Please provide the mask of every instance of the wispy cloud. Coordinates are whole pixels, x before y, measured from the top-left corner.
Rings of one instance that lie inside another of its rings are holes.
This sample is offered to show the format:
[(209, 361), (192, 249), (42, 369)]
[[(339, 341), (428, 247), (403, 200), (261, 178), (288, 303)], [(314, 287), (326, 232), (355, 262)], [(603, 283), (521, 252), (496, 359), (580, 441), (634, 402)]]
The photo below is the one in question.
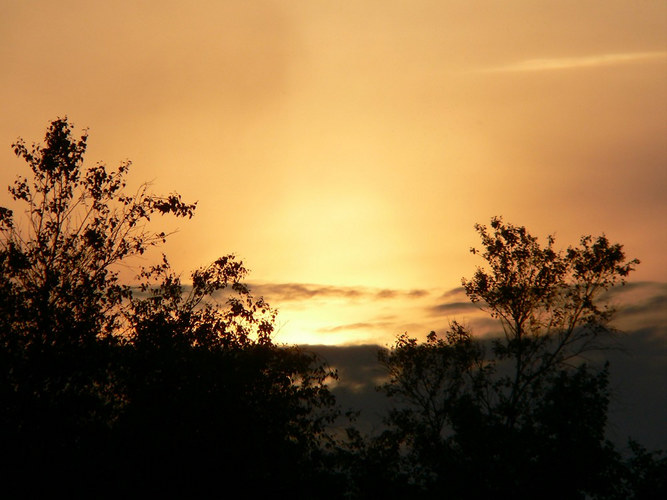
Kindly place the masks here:
[[(448, 329), (451, 321), (457, 321), (470, 328), (473, 333), (481, 338), (499, 334), (502, 329), (498, 321), (479, 308), (481, 304), (469, 301), (462, 286), (450, 290), (436, 289), (423, 290), (391, 289), (357, 286), (340, 286), (297, 283), (256, 283), (250, 287), (255, 296), (263, 295), (279, 312), (279, 319), (286, 321), (281, 341), (307, 343), (391, 343), (397, 334), (405, 332), (420, 339), (432, 330), (442, 333)], [(658, 332), (663, 341), (667, 338), (667, 284), (652, 282), (633, 282), (621, 287), (616, 287), (601, 296), (602, 303), (607, 302), (617, 310), (612, 325), (623, 332), (635, 332), (642, 329)]]
[(299, 301), (322, 297), (332, 298), (336, 297), (345, 298), (358, 298), (365, 294), (360, 289), (353, 287), (340, 287), (324, 285), (307, 284), (299, 283), (254, 283), (250, 286), (256, 295), (261, 295), (271, 300), (276, 300), (281, 302), (288, 301)]
[(376, 300), (412, 298), (421, 298), (426, 296), (430, 293), (426, 290), (416, 289), (411, 290), (381, 289), (362, 287), (351, 287), (298, 283), (254, 283), (250, 285), (254, 294), (263, 296), (269, 300), (278, 302), (299, 301), (320, 298), (334, 298)]
[(478, 305), (471, 302), (453, 302), (449, 303), (443, 303), (435, 305), (430, 308), (430, 315), (444, 315), (463, 314), (471, 312), (478, 312), (480, 309)]
[(358, 322), (356, 323), (339, 325), (331, 327), (324, 327), (319, 329), (318, 332), (329, 333), (338, 332), (342, 331), (359, 330), (363, 330), (380, 329), (385, 330), (393, 324), (385, 321), (378, 321), (376, 322), (370, 321), (368, 322)]
[(654, 51), (652, 52), (616, 53), (575, 57), (553, 58), (541, 58), (525, 60), (519, 62), (497, 67), (484, 69), (480, 72), (531, 72), (561, 70), (616, 65), (629, 63), (654, 61), (667, 59), (667, 51)]
[(450, 299), (454, 297), (464, 297), (466, 296), (465, 289), (462, 287), (458, 287), (450, 290), (448, 290), (442, 293), (441, 298), (446, 299)]

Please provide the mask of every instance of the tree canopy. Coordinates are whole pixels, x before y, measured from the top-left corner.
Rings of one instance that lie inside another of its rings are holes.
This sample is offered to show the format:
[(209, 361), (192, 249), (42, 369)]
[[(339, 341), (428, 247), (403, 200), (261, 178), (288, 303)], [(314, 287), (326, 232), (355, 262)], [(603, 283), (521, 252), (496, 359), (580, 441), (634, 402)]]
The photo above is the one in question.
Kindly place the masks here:
[[(622, 282), (639, 261), (626, 259), (621, 244), (611, 244), (605, 236), (581, 238), (579, 245), (560, 252), (554, 249), (555, 239), (550, 236), (544, 246), (524, 228), (493, 218), (489, 227), (477, 225), (484, 249), (471, 251), (484, 259), (487, 266), (478, 268), (471, 279), (461, 280), (469, 298), (498, 321), (502, 335), (486, 341), (475, 337), (470, 329), (454, 321), (443, 337), (431, 331), (425, 343), (401, 334), (392, 349), (380, 351), (379, 357), (390, 379), (380, 388), (398, 403), (386, 418), (389, 428), (375, 446), (392, 455), (398, 470), (413, 482), (413, 494), (436, 498), (445, 491), (453, 498), (501, 497), (526, 498), (622, 498), (632, 495), (621, 479), (621, 456), (605, 436), (609, 397), (609, 365), (592, 365), (585, 354), (608, 347), (613, 330), (609, 325), (613, 310), (602, 301), (604, 291)], [(665, 459), (652, 473), (665, 468)], [(402, 443), (387, 448), (386, 443)]]
[[(296, 346), (277, 346), (273, 341), (276, 312), (262, 297), (255, 297), (246, 282), (248, 270), (234, 255), (223, 255), (209, 265), (193, 271), (186, 282), (170, 266), (166, 256), (146, 267), (135, 267), (132, 258), (164, 243), (170, 235), (154, 229), (157, 216), (192, 217), (197, 206), (175, 194), (156, 196), (145, 183), (135, 193), (127, 194), (128, 161), (111, 171), (105, 164), (84, 165), (87, 133), (75, 138), (71, 123), (65, 118), (52, 121), (41, 144), (14, 143), (14, 151), (30, 169), (9, 188), (13, 206), (0, 208), (0, 465), (5, 493), (31, 497), (64, 492), (78, 496), (107, 497), (143, 495), (218, 496), (238, 490), (247, 498), (608, 498), (663, 498), (667, 473), (667, 457), (631, 441), (631, 456), (625, 458), (604, 436), (610, 395), (608, 363), (591, 363), (586, 354), (605, 348), (613, 331), (609, 324), (613, 311), (603, 301), (605, 290), (622, 283), (639, 261), (627, 259), (621, 246), (604, 237), (582, 237), (578, 245), (557, 251), (553, 236), (543, 245), (524, 228), (493, 218), (490, 227), (476, 225), (483, 248), (471, 250), (486, 262), (463, 285), (469, 298), (499, 322), (499, 336), (481, 340), (467, 327), (454, 321), (443, 335), (432, 331), (423, 343), (403, 333), (392, 348), (378, 352), (388, 378), (380, 389), (395, 403), (381, 432), (367, 436), (343, 418), (329, 384), (338, 374), (314, 354)], [(121, 269), (137, 272), (133, 283), (121, 280)]]
[(261, 298), (254, 298), (244, 281), (248, 269), (231, 254), (191, 273), (191, 285), (184, 285), (163, 256), (163, 262), (137, 270), (137, 284), (121, 283), (118, 270), (134, 256), (164, 242), (169, 235), (152, 229), (155, 215), (192, 217), (196, 204), (185, 203), (176, 192), (164, 197), (152, 194), (144, 183), (134, 195), (125, 193), (129, 161), (110, 171), (103, 163), (84, 167), (87, 134), (75, 139), (68, 119), (53, 120), (42, 143), (28, 147), (19, 139), (13, 150), (30, 167), (29, 177), (19, 177), (9, 189), (15, 205), (26, 207), (23, 219), (7, 207), (0, 207), (0, 326), (1, 466), (9, 472), (7, 484), (28, 493), (68, 487), (92, 488), (96, 496), (134, 491), (207, 492), (225, 479), (249, 492), (287, 489), (307, 492), (318, 474), (318, 455), (326, 440), (325, 425), (336, 416), (334, 401), (324, 381), (337, 375), (311, 354), (298, 349), (273, 345), (275, 311)]

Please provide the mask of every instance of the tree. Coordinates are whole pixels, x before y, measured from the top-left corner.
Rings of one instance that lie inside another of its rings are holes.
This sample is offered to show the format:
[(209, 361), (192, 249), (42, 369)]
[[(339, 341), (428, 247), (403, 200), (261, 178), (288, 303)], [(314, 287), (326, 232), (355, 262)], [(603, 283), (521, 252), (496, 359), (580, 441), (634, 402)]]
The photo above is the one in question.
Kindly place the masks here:
[(193, 216), (195, 204), (184, 203), (176, 192), (165, 197), (150, 194), (145, 184), (132, 196), (125, 192), (129, 161), (110, 172), (103, 163), (84, 168), (87, 134), (75, 139), (67, 118), (53, 121), (47, 131), (44, 144), (28, 147), (19, 139), (13, 151), (30, 166), (30, 179), (20, 176), (9, 190), (15, 205), (26, 205), (24, 223), (7, 207), (0, 207), (0, 422), (1, 467), (22, 494), (51, 492), (59, 487), (81, 491), (88, 487), (94, 496), (155, 492), (210, 493), (224, 480), (256, 492), (297, 486), (304, 494), (326, 474), (318, 468), (327, 440), (325, 425), (338, 414), (325, 380), (337, 376), (314, 356), (296, 348), (278, 347), (271, 342), (276, 312), (243, 283), (248, 269), (231, 254), (191, 274), (192, 285), (184, 285), (163, 256), (163, 262), (139, 270), (135, 287), (121, 282), (119, 268), (130, 265), (130, 258), (164, 242), (168, 235), (150, 228), (155, 215)]
[(425, 343), (421, 344), (404, 334), (399, 336), (392, 351), (379, 351), (379, 360), (386, 368), (390, 377), (384, 388), (387, 396), (400, 398), (413, 403), (413, 407), (395, 408), (391, 411), (391, 421), (402, 422), (401, 427), (405, 429), (411, 429), (412, 439), (423, 440), (423, 446), (436, 446), (446, 428), (449, 418), (463, 399), (477, 392), (486, 372), (483, 363), (483, 349), (462, 325), (454, 323), (444, 339), (438, 337), (435, 332), (429, 333)]
[[(125, 370), (131, 380), (124, 393), (131, 403), (119, 420), (119, 451), (124, 463), (134, 465), (124, 476), (131, 491), (144, 488), (147, 480), (151, 486), (147, 493), (182, 491), (191, 494), (210, 494), (222, 482), (230, 489), (241, 488), (247, 496), (277, 494), (308, 498), (326, 478), (322, 460), (328, 440), (327, 427), (338, 415), (334, 399), (326, 385), (327, 380), (337, 376), (313, 355), (295, 347), (278, 347), (271, 342), (275, 313), (262, 299), (254, 300), (243, 280), (247, 271), (241, 263), (228, 256), (192, 273), (188, 292), (165, 262), (145, 271), (144, 296), (133, 298), (128, 318), (132, 331)], [(225, 308), (216, 297), (218, 292), (228, 292)], [(192, 477), (200, 478), (193, 484)]]
[(453, 498), (470, 498), (473, 490), (481, 495), (512, 495), (525, 497), (582, 498), (586, 494), (604, 493), (617, 457), (604, 435), (608, 402), (608, 367), (595, 369), (584, 362), (587, 351), (601, 349), (612, 330), (608, 324), (613, 311), (601, 302), (602, 292), (623, 281), (639, 261), (627, 261), (621, 245), (610, 243), (605, 236), (581, 238), (579, 246), (556, 252), (552, 236), (543, 247), (525, 228), (504, 223), (499, 217), (491, 220), (491, 229), (477, 224), (484, 250), (471, 252), (482, 255), (489, 268), (478, 268), (471, 280), (463, 279), (463, 286), (470, 299), (499, 320), (504, 335), (488, 343), (475, 339), (466, 328), (454, 322), (443, 339), (432, 332), (424, 344), (402, 335), (391, 350), (380, 352), (380, 360), (388, 370), (389, 380), (382, 388), (390, 397), (400, 397), (401, 405), (388, 416), (389, 435), (403, 444), (402, 462), (417, 480), (416, 490), (427, 495), (441, 493), (445, 487)]
[[(494, 218), (491, 223), (492, 233), (484, 226), (476, 224), (484, 249), (481, 254), (489, 266), (489, 270), (478, 268), (471, 280), (461, 280), (471, 302), (478, 303), (501, 323), (505, 340), (494, 343), (494, 352), (500, 360), (511, 359), (514, 364), (512, 377), (503, 381), (507, 391), (500, 393), (506, 426), (513, 427), (532, 391), (541, 389), (540, 385), (545, 376), (577, 360), (588, 351), (600, 349), (611, 331), (608, 324), (614, 310), (599, 301), (601, 293), (618, 283), (623, 284), (625, 278), (640, 261), (636, 259), (627, 262), (621, 244), (611, 244), (604, 235), (594, 239), (590, 236), (582, 236), (579, 247), (569, 247), (565, 253), (553, 251), (554, 237), (549, 235), (546, 247), (541, 247), (536, 238), (530, 235), (525, 228), (503, 223), (502, 219)], [(479, 254), (478, 250), (472, 249), (472, 254)]]
[(130, 294), (130, 287), (119, 285), (117, 265), (134, 255), (142, 254), (150, 247), (165, 241), (166, 233), (149, 231), (145, 226), (155, 214), (173, 214), (180, 217), (192, 217), (196, 205), (184, 203), (178, 194), (162, 197), (149, 194), (147, 185), (143, 184), (135, 195), (124, 194), (125, 178), (130, 166), (129, 162), (121, 164), (117, 171), (108, 171), (102, 163), (84, 170), (83, 161), (87, 140), (85, 132), (77, 141), (72, 136), (68, 119), (59, 119), (52, 122), (46, 134), (44, 147), (34, 143), (30, 150), (21, 139), (13, 145), (15, 154), (26, 161), (31, 169), (32, 181), (19, 176), (9, 191), (14, 201), (27, 203), (27, 225), (17, 224), (12, 210), (0, 206), (0, 251), (5, 307), (2, 311), (3, 332), (11, 331), (26, 342), (38, 341), (33, 336), (48, 333), (50, 342), (79, 343), (91, 338), (117, 334), (121, 314), (118, 308)]
[(24, 204), (26, 219), (17, 219), (10, 208), (0, 207), (0, 346), (2, 352), (2, 380), (4, 463), (30, 462), (40, 452), (45, 462), (74, 449), (82, 434), (103, 433), (108, 422), (114, 419), (123, 401), (117, 390), (117, 379), (110, 368), (112, 348), (123, 342), (121, 324), (132, 290), (119, 282), (117, 265), (165, 240), (165, 233), (149, 231), (145, 225), (153, 215), (170, 213), (182, 217), (191, 217), (196, 206), (182, 202), (177, 194), (161, 197), (149, 194), (144, 184), (135, 195), (126, 195), (123, 190), (130, 163), (121, 164), (117, 171), (108, 171), (103, 163), (84, 169), (83, 162), (88, 135), (74, 139), (68, 119), (57, 119), (48, 127), (44, 145), (33, 144), (29, 149), (21, 139), (13, 145), (14, 152), (29, 165), (31, 180), (19, 176), (9, 191), (15, 205)]

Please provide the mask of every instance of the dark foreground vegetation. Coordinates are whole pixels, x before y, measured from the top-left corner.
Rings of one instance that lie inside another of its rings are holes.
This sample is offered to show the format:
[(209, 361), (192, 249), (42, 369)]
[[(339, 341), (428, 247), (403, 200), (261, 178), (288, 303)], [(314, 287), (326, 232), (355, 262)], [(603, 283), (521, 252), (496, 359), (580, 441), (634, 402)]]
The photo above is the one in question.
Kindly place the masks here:
[(51, 123), (43, 145), (14, 144), (14, 151), (30, 166), (29, 178), (19, 177), (10, 190), (15, 205), (26, 207), (24, 219), (0, 206), (0, 486), (9, 496), (43, 496), (65, 491), (71, 496), (104, 497), (136, 496), (231, 497), (239, 490), (244, 498), (663, 498), (667, 459), (631, 441), (632, 454), (624, 457), (605, 437), (609, 367), (586, 364), (585, 353), (606, 347), (611, 311), (599, 302), (600, 293), (622, 282), (639, 261), (627, 261), (621, 247), (603, 237), (587, 238), (563, 252), (555, 250), (551, 238), (544, 247), (523, 228), (493, 218), (490, 228), (477, 226), (483, 245), (479, 253), (487, 265), (463, 283), (469, 298), (498, 320), (505, 334), (488, 349), (465, 327), (455, 323), (443, 334), (430, 333), (425, 344), (401, 335), (392, 349), (378, 353), (390, 380), (380, 389), (397, 402), (383, 432), (368, 437), (354, 428), (354, 419), (344, 419), (326, 382), (338, 376), (312, 353), (272, 344), (275, 311), (243, 283), (247, 270), (234, 256), (224, 256), (206, 268), (195, 270), (186, 286), (165, 259), (153, 266), (139, 269), (136, 285), (128, 286), (119, 278), (132, 258), (165, 241), (167, 234), (151, 231), (149, 221), (159, 215), (191, 217), (196, 209), (176, 195), (153, 196), (145, 186), (131, 196), (124, 189), (129, 163), (111, 172), (103, 164), (83, 168), (86, 137), (74, 138), (66, 118)]

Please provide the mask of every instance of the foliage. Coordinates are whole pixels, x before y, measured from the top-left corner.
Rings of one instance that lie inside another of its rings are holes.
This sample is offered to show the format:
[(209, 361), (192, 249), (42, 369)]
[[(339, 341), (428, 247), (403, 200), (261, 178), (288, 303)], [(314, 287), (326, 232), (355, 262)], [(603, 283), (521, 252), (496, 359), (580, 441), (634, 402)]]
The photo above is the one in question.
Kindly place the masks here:
[(5, 207), (0, 208), (0, 243), (3, 293), (7, 298), (1, 315), (3, 324), (26, 342), (37, 341), (31, 337), (49, 332), (49, 342), (81, 342), (90, 337), (109, 336), (117, 331), (120, 313), (117, 308), (130, 293), (129, 287), (120, 286), (115, 266), (133, 255), (142, 254), (150, 247), (165, 241), (166, 233), (149, 231), (145, 225), (154, 215), (170, 213), (179, 217), (192, 217), (196, 205), (184, 203), (177, 193), (164, 197), (148, 194), (146, 184), (134, 195), (124, 194), (125, 178), (130, 166), (129, 162), (121, 164), (117, 171), (108, 171), (103, 163), (83, 169), (83, 158), (86, 148), (87, 134), (75, 141), (67, 119), (59, 119), (52, 122), (46, 134), (44, 146), (35, 144), (29, 149), (21, 139), (13, 145), (14, 153), (28, 163), (33, 178), (18, 177), (9, 190), (13, 200), (26, 204), (27, 225), (23, 226), (14, 219), (13, 211)]
[(118, 377), (111, 366), (115, 350), (123, 341), (118, 334), (131, 289), (119, 283), (117, 265), (165, 239), (165, 233), (149, 232), (144, 225), (155, 214), (172, 214), (183, 217), (191, 217), (195, 206), (186, 204), (175, 194), (165, 197), (149, 195), (144, 185), (134, 197), (123, 193), (129, 162), (110, 172), (101, 163), (84, 170), (83, 161), (87, 140), (85, 133), (77, 140), (72, 137), (71, 126), (65, 118), (52, 121), (46, 133), (44, 146), (35, 144), (29, 149), (21, 139), (13, 145), (15, 154), (28, 164), (32, 178), (20, 177), (8, 188), (15, 205), (25, 205), (25, 221), (16, 218), (12, 209), (0, 207), (0, 344), (3, 377), (0, 386), (3, 404), (2, 436), (5, 443), (3, 461), (29, 464), (37, 454), (45, 463), (75, 447), (81, 436), (103, 434), (117, 416), (124, 399), (118, 392)]
[[(146, 462), (154, 465), (135, 481), (144, 484), (147, 474), (168, 491), (193, 491), (190, 477), (205, 476), (196, 487), (204, 495), (214, 486), (212, 482), (224, 479), (230, 484), (241, 484), (246, 493), (256, 495), (271, 491), (291, 490), (296, 494), (314, 487), (327, 439), (327, 425), (336, 418), (335, 400), (324, 383), (337, 375), (320, 363), (316, 357), (297, 348), (275, 346), (271, 340), (275, 312), (261, 299), (254, 300), (243, 280), (247, 271), (241, 263), (228, 256), (192, 273), (192, 285), (188, 292), (165, 262), (146, 271), (142, 290), (148, 295), (133, 298), (127, 321), (132, 325), (126, 369), (132, 378), (124, 393), (131, 402), (119, 423), (120, 441), (128, 445), (120, 454), (138, 469)], [(214, 298), (217, 292), (229, 292), (225, 308)]]
[(405, 334), (399, 336), (392, 351), (379, 351), (379, 361), (388, 369), (389, 381), (383, 386), (388, 397), (397, 397), (406, 403), (413, 403), (413, 407), (392, 409), (391, 420), (403, 422), (401, 427), (418, 431), (414, 432), (427, 442), (433, 443), (441, 437), (446, 427), (448, 415), (455, 411), (455, 406), (474, 394), (483, 397), (479, 392), (484, 386), (487, 370), (484, 366), (483, 349), (462, 325), (454, 323), (444, 339), (438, 337), (434, 331), (429, 334), (424, 344), (418, 344), (416, 339), (410, 338)]
[(556, 252), (552, 236), (543, 247), (526, 229), (493, 218), (490, 229), (477, 224), (486, 266), (462, 283), (470, 299), (499, 321), (504, 334), (492, 341), (478, 340), (468, 328), (454, 321), (443, 337), (431, 331), (424, 343), (402, 334), (392, 349), (378, 353), (389, 377), (381, 389), (396, 403), (387, 416), (387, 430), (370, 440), (352, 426), (337, 435), (330, 427), (341, 416), (326, 383), (338, 375), (314, 355), (295, 347), (276, 346), (272, 340), (276, 312), (261, 298), (255, 298), (245, 282), (249, 270), (231, 254), (193, 272), (185, 284), (166, 260), (139, 270), (135, 287), (121, 282), (120, 269), (128, 267), (132, 258), (165, 241), (168, 235), (150, 228), (156, 215), (192, 217), (196, 205), (183, 202), (178, 194), (155, 196), (143, 184), (133, 196), (125, 193), (129, 162), (109, 172), (104, 164), (83, 168), (87, 135), (74, 139), (68, 119), (57, 119), (48, 128), (44, 145), (14, 144), (14, 152), (30, 166), (30, 178), (19, 177), (9, 190), (14, 204), (26, 206), (24, 220), (7, 207), (0, 207), (0, 458), (6, 492), (39, 497), (61, 490), (92, 497), (139, 495), (212, 496), (223, 489), (243, 491), (245, 497), (334, 498), (478, 498), (648, 498), (665, 491), (665, 456), (630, 442), (631, 456), (626, 459), (605, 439), (609, 367), (589, 365), (584, 355), (605, 346), (612, 312), (601, 300), (604, 291), (624, 281), (638, 261), (627, 261), (621, 246), (602, 237), (583, 237), (578, 246)]
[(403, 334), (392, 349), (379, 352), (390, 379), (381, 389), (400, 404), (388, 416), (389, 429), (381, 439), (399, 441), (401, 452), (394, 455), (408, 475), (415, 478), (415, 494), (429, 496), (448, 491), (454, 499), (493, 495), (532, 498), (582, 498), (587, 495), (608, 493), (618, 456), (604, 434), (609, 396), (607, 366), (596, 369), (583, 362), (585, 352), (604, 347), (603, 341), (612, 331), (607, 324), (613, 311), (600, 303), (600, 294), (626, 277), (638, 260), (626, 261), (621, 245), (609, 243), (605, 236), (581, 238), (579, 246), (556, 252), (552, 236), (544, 247), (523, 228), (504, 223), (501, 218), (493, 218), (490, 229), (477, 224), (484, 251), (471, 250), (485, 259), (489, 269), (478, 268), (472, 279), (462, 281), (469, 298), (500, 321), (504, 335), (488, 343), (473, 337), (466, 327), (454, 322), (443, 339), (431, 332), (423, 345)]
[(503, 377), (502, 384), (507, 390), (499, 393), (506, 424), (512, 427), (531, 397), (531, 391), (541, 390), (540, 384), (546, 375), (573, 363), (588, 351), (602, 348), (610, 331), (608, 323), (613, 311), (605, 305), (599, 303), (600, 294), (624, 279), (639, 261), (635, 259), (627, 262), (621, 244), (610, 244), (605, 235), (595, 238), (583, 236), (578, 247), (569, 247), (565, 253), (553, 251), (554, 237), (549, 235), (546, 247), (541, 247), (536, 238), (530, 235), (525, 228), (503, 223), (502, 219), (494, 218), (491, 223), (492, 233), (484, 226), (476, 225), (485, 251), (471, 250), (473, 254), (481, 253), (490, 270), (478, 268), (471, 280), (463, 279), (463, 286), (472, 302), (478, 303), (502, 324), (505, 339), (494, 343), (494, 353), (498, 360), (510, 359), (514, 364), (512, 377)]
[(632, 454), (622, 468), (616, 471), (622, 479), (619, 486), (613, 491), (613, 498), (632, 500), (664, 498), (667, 493), (667, 453), (663, 451), (649, 451), (633, 440), (629, 440), (629, 448)]
[[(275, 311), (261, 298), (254, 298), (244, 281), (248, 270), (231, 254), (191, 274), (192, 285), (183, 285), (164, 257), (162, 263), (140, 270), (138, 287), (121, 283), (119, 271), (132, 258), (165, 241), (167, 234), (149, 229), (154, 215), (192, 216), (196, 205), (183, 202), (177, 193), (162, 197), (150, 194), (145, 184), (132, 196), (125, 193), (129, 162), (110, 172), (102, 163), (86, 169), (83, 164), (87, 135), (74, 140), (68, 119), (56, 119), (48, 128), (44, 145), (27, 146), (19, 139), (13, 151), (29, 165), (32, 178), (19, 177), (9, 190), (15, 205), (24, 204), (27, 222), (20, 222), (9, 207), (0, 207), (0, 402), (0, 465), (22, 495), (50, 493), (60, 488), (82, 492), (88, 486), (95, 497), (139, 492), (210, 493), (224, 480), (257, 494), (267, 488), (307, 492), (322, 473), (319, 468), (327, 439), (325, 427), (337, 414), (325, 380), (337, 376), (310, 353), (272, 344)], [(40, 475), (41, 481), (27, 480)]]

